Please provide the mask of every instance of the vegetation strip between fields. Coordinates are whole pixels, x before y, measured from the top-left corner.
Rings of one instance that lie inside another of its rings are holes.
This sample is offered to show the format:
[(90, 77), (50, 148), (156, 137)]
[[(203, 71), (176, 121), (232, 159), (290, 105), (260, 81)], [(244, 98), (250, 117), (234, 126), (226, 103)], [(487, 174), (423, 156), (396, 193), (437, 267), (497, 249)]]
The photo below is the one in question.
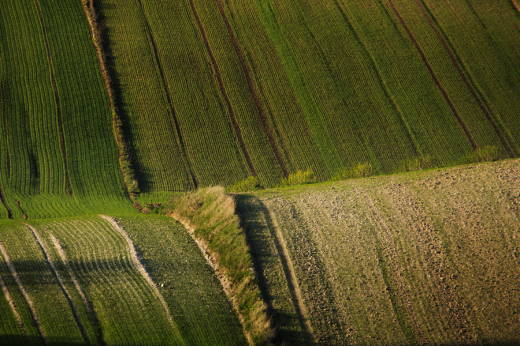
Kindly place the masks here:
[(172, 328), (176, 329), (176, 327), (166, 302), (163, 297), (158, 290), (152, 279), (141, 262), (135, 249), (134, 245), (132, 241), (121, 225), (113, 218), (105, 215), (98, 215), (102, 218), (108, 221), (115, 230), (124, 238), (127, 243), (129, 252), (131, 256), (132, 260), (134, 266), (148, 284), (154, 293), (156, 297), (160, 302), (163, 308), (169, 322)]
[(420, 9), (423, 14), (426, 18), (429, 24), (434, 31), (449, 56), (452, 63), (456, 69), (470, 92), (476, 101), (478, 105), (498, 136), (500, 141), (506, 150), (508, 154), (511, 158), (515, 157), (497, 125), (488, 111), (482, 100), (478, 95), (466, 76), (460, 65), (455, 57), (453, 52), (448, 45), (442, 34), (440, 33), (432, 19), (426, 9), (421, 0), (416, 0), (417, 5)]
[(267, 118), (261, 103), (261, 100), (255, 89), (254, 83), (249, 69), (237, 39), (226, 15), (220, 0), (216, 0), (217, 6), (225, 24), (231, 39), (232, 43), (245, 75), (245, 76), (249, 89), (259, 113), (262, 123), (268, 137), (272, 149), (283, 172), (286, 178), (289, 174), (282, 159), (280, 152), (277, 147), (272, 133), (267, 121)]
[(60, 141), (60, 147), (61, 149), (65, 172), (65, 192), (69, 197), (73, 197), (72, 187), (71, 189), (67, 163), (67, 159), (64, 135), (62, 120), (61, 108), (59, 94), (56, 82), (54, 64), (53, 66), (51, 49), (46, 31), (43, 14), (40, 7), (38, 0), (34, 0), (35, 5), (38, 12), (43, 37), (45, 44), (49, 66), (50, 67), (52, 87), (53, 87), (56, 105), (56, 109), (58, 126)]
[(312, 326), (309, 320), (306, 308), (302, 298), (302, 293), (299, 286), (293, 264), (284, 238), (276, 220), (276, 217), (272, 211), (264, 206), (263, 208), (265, 221), (273, 237), (278, 254), (280, 258), (285, 276), (285, 280), (290, 291), (293, 304), (303, 329), (309, 342), (314, 343), (316, 342)]
[(78, 311), (74, 304), (73, 300), (61, 277), (43, 240), (35, 228), (29, 225), (30, 224), (22, 223), (30, 229), (42, 252), (47, 263), (51, 269), (54, 276), (58, 284), (68, 303), (72, 313), (74, 319), (81, 333), (83, 339), (86, 345), (91, 345), (90, 340), (89, 340), (85, 329), (78, 315)]
[(430, 64), (424, 52), (417, 41), (411, 30), (406, 23), (404, 19), (395, 5), (392, 0), (388, 0), (391, 6), (398, 17), (420, 55), (435, 83), (441, 92), (452, 111), (456, 117), (463, 130), (475, 151), (478, 147), (469, 130), (462, 118), (456, 109), (453, 103), (441, 83)]
[[(116, 106), (114, 92), (102, 43), (102, 31), (98, 22), (97, 16), (93, 0), (82, 0), (83, 5), (92, 34), (93, 41), (100, 65), (101, 72), (107, 92), (112, 115), (112, 122), (114, 135), (118, 149), (119, 159), (119, 163), (126, 189), (131, 199), (139, 194), (138, 184), (132, 167), (131, 156), (129, 146), (125, 139), (122, 122)], [(139, 205), (134, 200), (134, 204), (139, 210)]]
[(234, 131), (237, 137), (240, 146), (248, 165), (252, 175), (256, 177), (257, 173), (253, 165), (251, 158), (245, 145), (241, 130), (239, 126), (232, 106), (228, 95), (215, 57), (213, 53), (206, 33), (202, 23), (199, 16), (193, 0), (189, 0), (191, 8), (195, 18), (200, 31), (208, 54), (212, 63), (219, 86), (230, 116)]
[(0, 250), (14, 279), (28, 306), (31, 313), (32, 318), (40, 336), (42, 339), (45, 345), (49, 345), (48, 344), (46, 337), (41, 325), (33, 303), (21, 281), (21, 280), (8, 253), (1, 240), (0, 241)]

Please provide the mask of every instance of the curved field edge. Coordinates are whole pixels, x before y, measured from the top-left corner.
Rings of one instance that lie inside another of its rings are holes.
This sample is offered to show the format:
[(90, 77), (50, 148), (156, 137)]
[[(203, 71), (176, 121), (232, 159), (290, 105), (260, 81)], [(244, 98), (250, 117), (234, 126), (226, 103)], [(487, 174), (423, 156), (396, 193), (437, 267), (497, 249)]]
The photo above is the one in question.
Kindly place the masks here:
[(275, 342), (298, 345), (314, 341), (327, 344), (364, 344), (369, 340), (375, 344), (516, 344), (520, 339), (520, 330), (516, 322), (520, 304), (516, 293), (520, 271), (518, 255), (520, 218), (520, 160), (506, 161), (374, 178), (274, 189), (237, 197), (238, 210), (247, 234), (250, 238), (257, 272), (275, 325), (279, 326)]
[(230, 195), (225, 194), (223, 186), (203, 189), (174, 198), (161, 212), (176, 219), (192, 231), (192, 236), (201, 243), (201, 248), (207, 252), (211, 260), (215, 262), (215, 268), (224, 285), (236, 311), (239, 315), (249, 342), (256, 345), (269, 344), (274, 332), (258, 283), (246, 236), (240, 225), (240, 220), (235, 211), (236, 207), (234, 198)]

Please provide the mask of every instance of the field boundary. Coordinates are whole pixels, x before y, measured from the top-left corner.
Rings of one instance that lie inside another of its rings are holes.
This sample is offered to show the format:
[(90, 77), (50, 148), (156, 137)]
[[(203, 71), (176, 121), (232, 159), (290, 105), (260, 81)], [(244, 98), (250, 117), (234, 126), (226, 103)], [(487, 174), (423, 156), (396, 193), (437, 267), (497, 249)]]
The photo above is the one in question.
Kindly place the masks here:
[(79, 329), (83, 339), (86, 345), (89, 346), (90, 342), (85, 329), (78, 315), (78, 312), (70, 294), (63, 281), (61, 277), (43, 240), (35, 228), (25, 223), (21, 223), (28, 227), (32, 233), (42, 252), (47, 263), (50, 267), (55, 278), (70, 307), (73, 317)]
[(456, 109), (453, 103), (441, 83), (429, 62), (424, 52), (417, 41), (411, 30), (406, 23), (404, 19), (395, 5), (392, 0), (389, 0), (390, 5), (398, 17), (420, 55), (435, 83), (441, 92), (452, 111), (456, 117), (463, 130), (475, 151), (478, 147), (469, 130), (462, 118)]
[(515, 0), (510, 0), (512, 4), (519, 14), (520, 14), (520, 4)]
[(31, 298), (29, 296), (23, 285), (14, 265), (8, 253), (1, 240), (0, 241), (0, 250), (15, 281), (27, 304), (31, 313), (33, 321), (44, 344), (48, 346), (48, 343), (44, 332), (39, 320), (38, 316)]
[(40, 23), (42, 31), (42, 34), (45, 44), (50, 71), (51, 77), (51, 81), (54, 93), (56, 105), (56, 109), (58, 128), (59, 132), (60, 144), (64, 166), (65, 174), (65, 192), (69, 197), (73, 198), (73, 193), (70, 181), (68, 170), (66, 150), (63, 126), (59, 93), (58, 90), (55, 75), (55, 71), (52, 59), (52, 55), (50, 45), (46, 31), (45, 27), (43, 14), (40, 7), (38, 0), (34, 0), (35, 5), (37, 10)]
[[(221, 0), (215, 0), (226, 27), (237, 56), (241, 64), (249, 89), (259, 113), (262, 123), (268, 137), (271, 147), (286, 178), (289, 174), (277, 147), (266, 117), (262, 103), (255, 89), (253, 80), (251, 77), (249, 69), (237, 39), (226, 15), (223, 8)], [(259, 87), (258, 83), (256, 87)]]
[(498, 137), (501, 143), (504, 147), (511, 158), (515, 157), (509, 146), (505, 140), (500, 130), (492, 118), (484, 104), (482, 100), (477, 94), (477, 93), (466, 76), (460, 65), (455, 57), (453, 52), (444, 38), (437, 28), (430, 15), (429, 12), (421, 0), (416, 0), (416, 3), (425, 17), (429, 24), (439, 39), (442, 45), (446, 51), (449, 56), (452, 63), (461, 77), (464, 83), (472, 95), (488, 121), (490, 123)]
[(220, 90), (224, 99), (233, 127), (235, 133), (239, 142), (239, 144), (244, 155), (252, 175), (256, 177), (258, 175), (254, 167), (250, 156), (245, 144), (240, 127), (238, 123), (232, 106), (230, 101), (215, 57), (213, 53), (206, 33), (203, 25), (201, 21), (196, 8), (193, 0), (189, 0), (191, 8), (202, 36), (206, 49), (211, 61), (212, 66), (215, 72), (216, 77), (219, 85)]
[(289, 289), (293, 304), (301, 326), (305, 333), (307, 338), (310, 343), (315, 343), (316, 341), (312, 326), (309, 320), (306, 307), (303, 301), (302, 294), (296, 276), (293, 264), (284, 238), (277, 223), (276, 218), (272, 211), (265, 206), (262, 201), (259, 200), (263, 210), (262, 211), (266, 224), (271, 234), (276, 247), (285, 276), (285, 280)]

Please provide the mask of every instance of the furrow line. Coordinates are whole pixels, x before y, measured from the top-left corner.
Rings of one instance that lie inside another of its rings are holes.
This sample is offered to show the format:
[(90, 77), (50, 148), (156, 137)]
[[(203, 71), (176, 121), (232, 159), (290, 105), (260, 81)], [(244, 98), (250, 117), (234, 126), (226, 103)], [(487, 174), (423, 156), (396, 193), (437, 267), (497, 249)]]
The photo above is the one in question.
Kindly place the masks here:
[(122, 235), (126, 242), (128, 246), (128, 250), (131, 256), (134, 267), (135, 267), (148, 284), (156, 297), (160, 302), (164, 310), (168, 320), (171, 326), (175, 329), (176, 327), (166, 302), (163, 297), (158, 290), (155, 284), (149, 274), (144, 267), (139, 258), (132, 241), (121, 225), (113, 218), (105, 215), (100, 215), (100, 217), (108, 221), (117, 232)]
[[(2, 96), (1, 94), (2, 104), (2, 114), (3, 126), (6, 140), (8, 143), (8, 139), (7, 110), (7, 97), (6, 97), (4, 85), (2, 85), (1, 90)], [(6, 161), (6, 166), (7, 176), (10, 176), (10, 156), (9, 147), (7, 144), (6, 149), (7, 154)]]
[(283, 236), (277, 223), (274, 213), (268, 208), (264, 207), (264, 217), (271, 234), (272, 234), (279, 257), (282, 264), (286, 282), (290, 292), (294, 307), (307, 338), (312, 345), (316, 342), (312, 326), (309, 320), (306, 307), (303, 301), (301, 289), (300, 290), (293, 264)]
[(515, 157), (509, 146), (505, 140), (500, 130), (496, 124), (492, 117), (489, 113), (482, 100), (477, 94), (475, 90), (469, 81), (457, 60), (454, 55), (453, 51), (451, 50), (443, 36), (439, 31), (436, 26), (429, 14), (426, 10), (421, 0), (416, 0), (417, 5), (420, 9), (423, 14), (426, 18), (430, 26), (434, 31), (449, 56), (452, 63), (458, 72), (462, 79), (464, 83), (476, 101), (479, 107), (493, 128), (499, 139), (502, 144), (511, 158)]
[(511, 0), (511, 2), (512, 4), (519, 14), (520, 14), (520, 4), (515, 0)]
[(390, 230), (379, 210), (375, 205), (369, 194), (364, 190), (362, 190), (362, 194), (366, 200), (368, 205), (375, 217), (375, 221), (380, 225), (382, 232), (382, 242), (384, 243), (382, 252), (385, 253), (389, 260), (387, 263), (392, 269), (396, 283), (399, 289), (395, 294), (401, 298), (403, 304), (406, 308), (416, 334), (419, 338), (422, 345), (427, 345), (429, 344), (423, 333), (417, 320), (417, 317), (408, 290), (404, 281), (402, 270), (400, 265), (392, 235)]
[(187, 157), (186, 148), (182, 135), (178, 119), (177, 120), (176, 112), (171, 97), (164, 71), (160, 60), (156, 42), (153, 36), (150, 24), (145, 12), (142, 2), (142, 0), (137, 0), (140, 7), (147, 34), (148, 41), (152, 51), (154, 60), (160, 76), (162, 85), (164, 90), (168, 105), (168, 112), (173, 122), (180, 152), (183, 156), (183, 160), (188, 174), (195, 189), (199, 186), (192, 168)]
[[(338, 0), (333, 0), (336, 6), (340, 12), (344, 20), (347, 24), (353, 33), (356, 39), (363, 48), (364, 51), (370, 59), (370, 64), (376, 72), (379, 83), (381, 85), (385, 95), (391, 102), (393, 107), (399, 115), (402, 122), (406, 129), (408, 137), (413, 145), (416, 152), (422, 157), (424, 157), (423, 153), (417, 140), (410, 126), (403, 113), (399, 107), (389, 89), (387, 84), (384, 80), (381, 70), (376, 60), (371, 52), (354, 27), (353, 23), (351, 21), (340, 4)], [(345, 2), (345, 6), (349, 7)]]
[(194, 0), (189, 0), (191, 8), (202, 36), (206, 49), (212, 63), (219, 86), (221, 92), (227, 107), (230, 116), (234, 131), (237, 137), (240, 146), (252, 174), (256, 177), (257, 173), (252, 163), (252, 161), (245, 145), (241, 130), (239, 126), (232, 106), (226, 90), (224, 84), (219, 68), (212, 50), (206, 33), (199, 16), (194, 3)]
[(11, 210), (7, 204), (7, 203), (4, 196), (1, 185), (0, 186), (0, 199), (3, 205), (6, 209), (8, 214), (8, 217), (9, 219), (13, 219), (13, 215)]
[[(268, 137), (272, 149), (286, 178), (289, 174), (282, 159), (280, 152), (277, 147), (272, 133), (268, 123), (262, 102), (255, 88), (254, 82), (251, 76), (251, 72), (249, 69), (237, 39), (226, 15), (224, 9), (220, 0), (216, 0), (217, 5), (222, 18), (227, 29), (236, 53), (244, 72), (249, 89), (259, 113), (264, 128)], [(259, 87), (258, 83), (256, 87)]]
[(47, 263), (51, 269), (54, 276), (58, 284), (68, 303), (75, 321), (80, 331), (84, 341), (86, 345), (90, 345), (90, 340), (89, 340), (85, 329), (78, 315), (78, 313), (71, 296), (62, 279), (43, 240), (35, 228), (29, 225), (30, 224), (22, 223), (30, 229), (42, 252)]
[[(74, 275), (74, 272), (69, 265), (68, 260), (64, 251), (61, 245), (58, 240), (54, 235), (50, 234), (50, 237), (54, 245), (70, 276), (74, 284), (86, 307), (91, 319), (97, 327), (99, 323), (92, 304), (88, 299), (84, 291)], [(106, 345), (105, 341), (102, 334), (98, 336), (99, 340), (102, 345)]]
[(408, 26), (398, 10), (392, 0), (388, 0), (391, 6), (398, 17), (401, 23), (407, 32), (414, 45), (421, 56), (424, 63), (433, 79), (452, 111), (456, 117), (464, 132), (471, 144), (474, 150), (478, 148), (478, 147), (465, 123), (455, 107), (449, 96), (440, 82), (438, 78), (430, 64), (424, 52), (418, 43), (415, 37)]
[(6, 249), (1, 240), (0, 241), (0, 250), (14, 279), (28, 306), (30, 310), (34, 323), (38, 330), (38, 332), (43, 341), (45, 345), (49, 345), (48, 344), (46, 337), (39, 320), (38, 316), (31, 298), (30, 298), (25, 289), (10, 257)]
[(47, 59), (49, 64), (51, 75), (51, 81), (54, 92), (55, 99), (56, 105), (56, 110), (58, 126), (60, 141), (60, 145), (65, 171), (65, 192), (68, 196), (72, 198), (73, 196), (72, 188), (71, 188), (69, 175), (68, 171), (65, 141), (62, 120), (60, 101), (55, 75), (55, 71), (52, 60), (52, 56), (49, 42), (44, 23), (44, 18), (38, 0), (34, 0), (35, 5), (38, 12), (40, 24), (41, 26), (47, 54)]
[(10, 293), (1, 275), (0, 276), (0, 286), (9, 304), (14, 315), (20, 330), (20, 331), (24, 337), (28, 337), (27, 336), (21, 316), (17, 308), (13, 298)]

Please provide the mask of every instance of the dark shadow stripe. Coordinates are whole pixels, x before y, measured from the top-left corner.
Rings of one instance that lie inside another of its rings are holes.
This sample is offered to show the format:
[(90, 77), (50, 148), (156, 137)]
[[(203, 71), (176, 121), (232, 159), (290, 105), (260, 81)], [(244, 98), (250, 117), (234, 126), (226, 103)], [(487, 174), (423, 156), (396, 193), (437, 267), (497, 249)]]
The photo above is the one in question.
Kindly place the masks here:
[(224, 85), (220, 71), (213, 53), (206, 33), (199, 16), (197, 11), (193, 0), (189, 0), (191, 8), (202, 36), (207, 52), (209, 56), (217, 77), (218, 83), (230, 116), (234, 131), (237, 137), (239, 144), (244, 155), (250, 170), (254, 177), (258, 175), (252, 163), (252, 161), (248, 152), (242, 135), (241, 130), (237, 122), (235, 114)]
[(483, 102), (476, 92), (467, 78), (461, 67), (447, 43), (442, 34), (440, 33), (432, 19), (433, 15), (427, 8), (425, 4), (421, 0), (416, 0), (417, 5), (420, 9), (423, 14), (426, 18), (429, 24), (434, 31), (441, 42), (442, 45), (448, 54), (452, 63), (455, 67), (468, 89), (476, 101), (478, 105), (493, 128), (499, 139), (502, 144), (511, 158), (515, 157), (495, 122), (489, 113)]
[(1, 185), (0, 186), (0, 199), (3, 205), (7, 211), (9, 220), (10, 219), (13, 219), (13, 215), (11, 210), (7, 204), (2, 190)]
[(195, 189), (198, 187), (198, 183), (191, 166), (187, 157), (186, 148), (182, 135), (174, 106), (173, 104), (163, 68), (159, 56), (156, 42), (153, 36), (150, 24), (147, 17), (141, 0), (137, 0), (137, 2), (140, 6), (143, 20), (147, 34), (148, 41), (150, 45), (153, 54), (153, 58), (156, 64), (161, 80), (164, 92), (167, 99), (168, 107), (168, 112), (175, 128), (175, 132), (180, 152), (183, 157), (184, 164), (192, 184)]
[(431, 75), (435, 83), (443, 95), (445, 99), (458, 121), (471, 144), (474, 150), (478, 148), (478, 147), (471, 134), (468, 128), (459, 114), (449, 96), (443, 87), (435, 73), (432, 68), (425, 54), (408, 26), (398, 10), (394, 4), (392, 0), (388, 0), (391, 6), (398, 17), (420, 55), (423, 61)]
[(277, 147), (272, 133), (267, 121), (267, 118), (264, 112), (264, 108), (262, 106), (262, 102), (255, 89), (254, 84), (255, 84), (251, 77), (251, 74), (237, 39), (224, 11), (222, 4), (220, 0), (216, 0), (217, 6), (225, 24), (240, 63), (245, 75), (249, 90), (254, 100), (257, 109), (261, 118), (262, 124), (267, 135), (272, 149), (283, 172), (286, 178), (289, 174), (286, 168), (280, 153)]
[(44, 40), (46, 49), (48, 62), (50, 67), (51, 75), (51, 80), (54, 92), (56, 105), (57, 119), (59, 131), (60, 143), (61, 150), (64, 164), (65, 172), (65, 193), (72, 199), (73, 195), (68, 172), (66, 151), (62, 121), (62, 117), (61, 110), (60, 101), (55, 75), (55, 70), (53, 65), (51, 51), (44, 23), (44, 19), (38, 0), (34, 0), (35, 5), (38, 12), (40, 23), (42, 30)]

